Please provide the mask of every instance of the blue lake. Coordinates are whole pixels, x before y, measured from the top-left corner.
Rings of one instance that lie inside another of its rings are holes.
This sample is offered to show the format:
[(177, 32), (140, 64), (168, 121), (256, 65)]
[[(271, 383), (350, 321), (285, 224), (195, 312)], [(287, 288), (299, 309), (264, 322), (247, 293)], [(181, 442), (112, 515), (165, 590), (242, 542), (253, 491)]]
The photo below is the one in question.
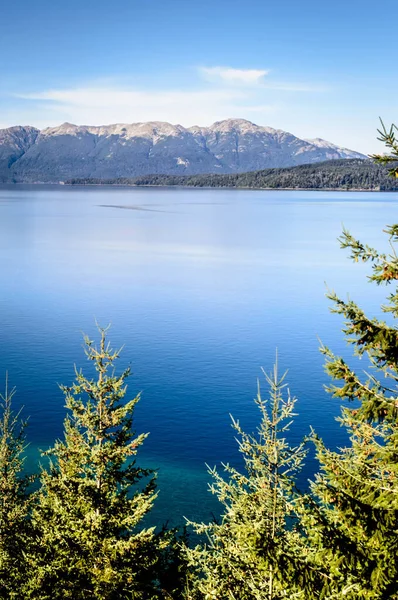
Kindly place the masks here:
[[(318, 349), (320, 339), (337, 353), (350, 356), (341, 332), (342, 320), (329, 312), (326, 285), (345, 297), (347, 293), (371, 314), (378, 316), (387, 290), (368, 284), (369, 265), (353, 264), (337, 242), (343, 224), (362, 241), (388, 251), (387, 238), (381, 231), (396, 220), (398, 194), (212, 190), (3, 186), (0, 190), (0, 381), (8, 370), (10, 383), (16, 387), (15, 405), (24, 405), (24, 415), (29, 417), (29, 464), (32, 468), (40, 449), (46, 449), (62, 432), (64, 401), (58, 383), (72, 383), (75, 366), (87, 368), (82, 347), (82, 332), (96, 337), (95, 320), (102, 325), (113, 323), (108, 336), (114, 346), (125, 345), (119, 367), (131, 364), (133, 373), (129, 385), (130, 394), (143, 393), (134, 419), (137, 432), (151, 432), (137, 458), (140, 464), (158, 468), (159, 498), (151, 518), (155, 522), (183, 523), (183, 517), (207, 521), (218, 505), (207, 490), (208, 477), (205, 464), (240, 463), (229, 414), (239, 419), (246, 430), (255, 431), (259, 415), (253, 401), (262, 367), (271, 371), (277, 347), (281, 371), (287, 369), (290, 392), (298, 398), (296, 423), (291, 431), (291, 441), (298, 441), (313, 426), (330, 447), (344, 444), (344, 434), (334, 419), (340, 407), (322, 388), (327, 381)], [(311, 459), (300, 481), (304, 486), (315, 465)]]

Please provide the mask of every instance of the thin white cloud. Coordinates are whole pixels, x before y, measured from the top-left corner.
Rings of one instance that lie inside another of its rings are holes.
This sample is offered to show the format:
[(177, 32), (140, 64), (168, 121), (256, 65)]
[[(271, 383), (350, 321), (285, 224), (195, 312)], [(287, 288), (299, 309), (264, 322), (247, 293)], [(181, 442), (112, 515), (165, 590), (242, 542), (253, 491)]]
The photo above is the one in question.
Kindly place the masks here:
[(261, 83), (264, 78), (269, 72), (268, 70), (250, 69), (240, 69), (229, 67), (215, 66), (213, 67), (200, 67), (199, 71), (203, 78), (211, 82), (220, 82), (231, 85), (255, 85)]
[[(46, 114), (48, 118), (48, 125), (54, 125), (64, 121), (80, 124), (97, 125), (116, 123), (130, 123), (144, 121), (166, 121), (186, 126), (211, 124), (215, 121), (231, 117), (247, 117), (253, 105), (254, 112), (258, 112), (258, 102), (254, 95), (240, 89), (211, 89), (192, 91), (175, 90), (161, 91), (146, 91), (113, 87), (88, 86), (84, 87), (64, 89), (53, 89), (36, 93), (22, 94), (17, 97), (27, 100), (23, 121), (31, 110), (31, 115)], [(275, 112), (276, 108), (274, 105), (261, 104), (261, 112), (265, 114)], [(35, 124), (34, 118), (30, 123)]]
[[(115, 87), (105, 87), (89, 86), (80, 88), (58, 89), (52, 89), (41, 92), (19, 95), (22, 99), (52, 101), (76, 106), (101, 107), (108, 105), (117, 107), (136, 106), (158, 107), (160, 103), (166, 107), (178, 102), (182, 104), (186, 102), (197, 101), (207, 103), (211, 101), (217, 103), (232, 97), (231, 93), (224, 90), (194, 91), (173, 90), (169, 91), (144, 91), (132, 89), (126, 89)], [(237, 90), (232, 98), (243, 98), (246, 96)]]
[(232, 86), (243, 89), (251, 87), (254, 90), (272, 90), (284, 92), (323, 92), (330, 91), (330, 87), (323, 85), (293, 81), (279, 81), (268, 77), (270, 70), (248, 69), (238, 69), (230, 67), (215, 66), (213, 67), (207, 67), (201, 66), (198, 70), (201, 77), (208, 82), (229, 87), (230, 90)]

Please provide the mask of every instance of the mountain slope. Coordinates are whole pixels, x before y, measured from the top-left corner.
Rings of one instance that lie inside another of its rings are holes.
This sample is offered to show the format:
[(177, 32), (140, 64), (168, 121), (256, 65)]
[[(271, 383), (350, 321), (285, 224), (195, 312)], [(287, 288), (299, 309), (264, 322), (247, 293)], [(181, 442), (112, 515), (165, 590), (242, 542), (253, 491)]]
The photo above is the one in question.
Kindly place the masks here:
[[(231, 120), (218, 122), (207, 128), (194, 127), (189, 129), (200, 143), (216, 156), (230, 172), (244, 172), (267, 168), (277, 168), (317, 162), (332, 159), (344, 158), (338, 146), (325, 142), (323, 146), (306, 140), (302, 140), (287, 132), (267, 127), (262, 127), (241, 119)], [(358, 153), (351, 151), (349, 158), (367, 158)], [(224, 172), (228, 172), (225, 168)]]
[(78, 126), (67, 123), (40, 131), (27, 127), (17, 127), (0, 130), (0, 181), (31, 182), (54, 182), (74, 178), (108, 178), (133, 177), (150, 174), (187, 175), (209, 173), (230, 173), (251, 171), (265, 168), (290, 166), (318, 162), (332, 158), (366, 158), (361, 154), (343, 149), (322, 140), (306, 141), (280, 130), (259, 126), (242, 119), (231, 119), (214, 123), (211, 127), (196, 127), (187, 128), (162, 122), (155, 122), (101, 126)]
[(312, 139), (304, 140), (311, 144), (316, 146), (320, 148), (326, 149), (330, 154), (329, 158), (331, 159), (344, 158), (351, 159), (358, 158), (362, 157), (356, 152), (343, 147), (338, 146), (320, 138), (316, 138), (311, 140)]
[(34, 146), (36, 139), (39, 134), (39, 130), (29, 126), (25, 127), (18, 126), (0, 130), (0, 181), (7, 181), (11, 170), (14, 163)]

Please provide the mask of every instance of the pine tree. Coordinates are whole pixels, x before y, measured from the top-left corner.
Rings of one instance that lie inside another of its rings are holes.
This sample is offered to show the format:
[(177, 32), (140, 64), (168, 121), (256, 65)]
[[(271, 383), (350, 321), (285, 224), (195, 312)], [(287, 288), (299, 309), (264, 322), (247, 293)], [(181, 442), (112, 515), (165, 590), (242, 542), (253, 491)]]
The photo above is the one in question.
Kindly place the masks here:
[[(321, 470), (312, 486), (313, 501), (308, 500), (307, 511), (302, 513), (302, 523), (306, 529), (311, 550), (309, 559), (315, 568), (326, 573), (321, 588), (314, 589), (311, 597), (318, 598), (379, 599), (398, 599), (398, 330), (396, 326), (378, 318), (369, 318), (353, 300), (343, 301), (331, 292), (328, 297), (334, 302), (333, 311), (344, 316), (346, 320), (344, 332), (358, 357), (368, 357), (370, 374), (358, 375), (348, 363), (325, 347), (321, 348), (327, 359), (326, 368), (329, 375), (339, 383), (330, 386), (329, 390), (337, 399), (354, 403), (352, 407), (344, 406), (339, 420), (350, 436), (350, 444), (338, 451), (328, 450), (320, 439), (313, 435)], [(343, 248), (350, 248), (353, 261), (372, 261), (373, 272), (369, 279), (376, 284), (393, 284), (398, 278), (398, 259), (394, 246), (398, 241), (398, 224), (387, 229), (392, 250), (390, 255), (383, 254), (361, 243), (345, 230), (340, 240)], [(394, 289), (382, 311), (398, 317), (398, 292)]]
[(224, 465), (226, 479), (215, 468), (209, 470), (213, 480), (210, 491), (217, 496), (224, 509), (220, 522), (205, 524), (190, 523), (198, 535), (207, 537), (207, 542), (187, 550), (188, 559), (196, 578), (187, 594), (187, 599), (272, 600), (283, 598), (305, 598), (300, 576), (295, 569), (296, 556), (304, 557), (305, 551), (303, 541), (294, 526), (295, 477), (300, 469), (305, 455), (304, 446), (290, 447), (285, 437), (293, 416), (295, 401), (289, 394), (284, 398), (285, 375), (279, 379), (276, 365), (272, 375), (266, 377), (270, 390), (270, 400), (263, 400), (259, 389), (255, 401), (262, 414), (257, 436), (244, 433), (238, 421), (231, 420), (238, 437), (239, 449), (243, 457), (245, 469), (244, 474), (229, 465)]
[[(125, 402), (126, 380), (130, 372), (129, 368), (116, 376), (113, 365), (121, 352), (112, 350), (106, 339), (106, 330), (100, 329), (101, 339), (98, 349), (86, 336), (85, 349), (88, 360), (92, 362), (97, 373), (97, 379), (90, 379), (76, 369), (75, 381), (71, 387), (62, 386), (69, 413), (64, 424), (64, 438), (46, 453), (51, 459), (49, 471), (41, 469), (41, 486), (33, 516), (33, 521), (37, 531), (37, 553), (31, 557), (31, 577), (24, 590), (25, 597), (53, 600), (60, 599), (99, 599), (104, 600), (143, 599), (147, 600), (157, 597), (154, 569), (159, 551), (158, 542), (153, 528), (144, 528), (140, 522), (150, 510), (156, 496), (154, 480), (150, 471), (137, 467), (134, 457), (147, 435), (142, 433), (136, 437), (132, 429), (133, 413), (140, 396)], [(149, 475), (151, 480), (142, 483)]]
[(390, 176), (398, 178), (398, 141), (396, 138), (396, 133), (398, 130), (397, 126), (393, 123), (388, 131), (381, 119), (380, 118), (381, 124), (381, 129), (378, 130), (379, 135), (378, 140), (384, 143), (389, 150), (390, 154), (380, 155), (372, 155), (371, 157), (378, 163), (389, 166), (391, 167), (389, 172)]
[(29, 513), (31, 502), (31, 497), (28, 492), (28, 488), (34, 478), (23, 474), (24, 460), (24, 454), (26, 446), (25, 435), (26, 422), (21, 420), (21, 411), (14, 413), (12, 409), (12, 399), (16, 389), (8, 390), (8, 382), (6, 378), (6, 387), (4, 395), (0, 395), (1, 416), (0, 421), (0, 597), (5, 599), (20, 598), (20, 586), (26, 575), (25, 553), (31, 538), (31, 532), (29, 522)]

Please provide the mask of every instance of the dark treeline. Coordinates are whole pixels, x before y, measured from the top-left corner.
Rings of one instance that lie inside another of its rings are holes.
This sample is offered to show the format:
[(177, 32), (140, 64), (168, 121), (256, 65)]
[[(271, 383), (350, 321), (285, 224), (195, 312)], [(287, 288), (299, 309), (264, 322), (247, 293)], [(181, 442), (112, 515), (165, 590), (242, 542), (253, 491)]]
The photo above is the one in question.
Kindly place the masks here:
[(123, 185), (146, 186), (185, 186), (190, 187), (272, 189), (300, 189), (393, 191), (398, 189), (398, 183), (388, 175), (388, 170), (385, 166), (377, 164), (370, 160), (350, 159), (342, 159), (287, 168), (271, 169), (244, 173), (228, 174), (211, 174), (184, 176), (166, 175), (147, 175), (134, 178), (99, 179), (100, 178), (72, 179), (64, 182), (71, 185)]

